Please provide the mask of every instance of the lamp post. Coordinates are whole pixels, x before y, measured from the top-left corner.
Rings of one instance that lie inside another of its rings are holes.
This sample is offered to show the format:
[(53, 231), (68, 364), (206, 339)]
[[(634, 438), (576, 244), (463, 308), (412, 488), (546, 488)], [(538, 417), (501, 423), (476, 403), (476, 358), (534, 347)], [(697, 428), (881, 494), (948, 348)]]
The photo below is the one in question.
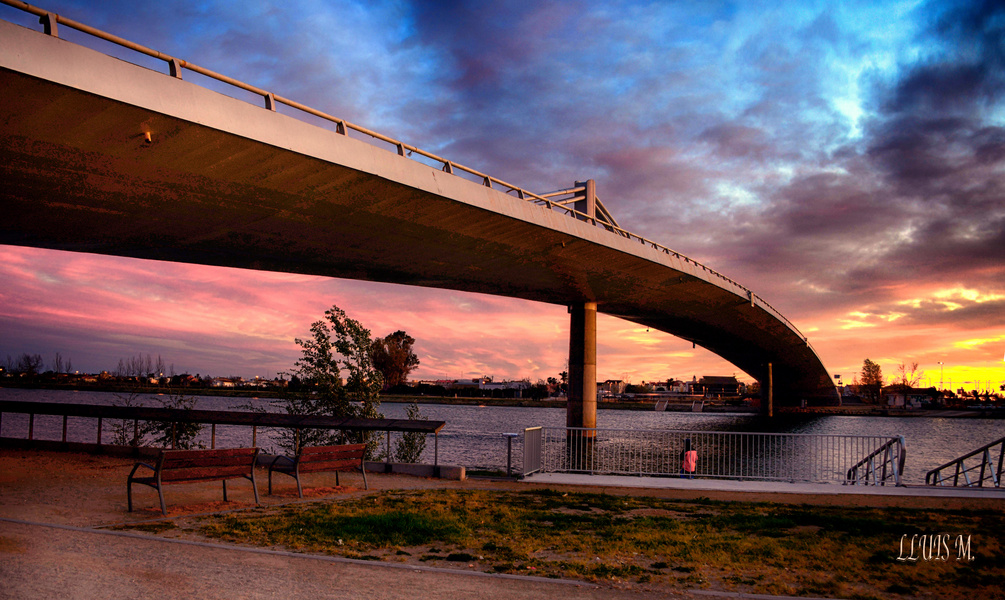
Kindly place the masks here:
[(940, 392), (943, 388), (944, 390), (943, 380), (943, 376), (944, 362), (940, 361), (938, 363), (940, 366)]

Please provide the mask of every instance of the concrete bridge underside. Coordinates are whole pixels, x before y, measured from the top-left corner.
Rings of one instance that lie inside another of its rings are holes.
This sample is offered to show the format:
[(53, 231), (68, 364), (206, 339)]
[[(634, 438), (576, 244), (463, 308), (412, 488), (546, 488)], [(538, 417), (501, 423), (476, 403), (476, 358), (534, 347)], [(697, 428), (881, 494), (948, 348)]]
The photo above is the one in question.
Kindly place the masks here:
[(0, 243), (161, 260), (310, 274), (493, 294), (574, 307), (573, 316), (588, 307), (684, 338), (719, 355), (758, 380), (767, 383), (770, 363), (775, 397), (782, 402), (817, 397), (837, 400), (829, 375), (806, 340), (784, 320), (740, 289), (692, 262), (370, 144), (47, 35), (0, 21), (0, 88), (5, 91), (0, 112)]

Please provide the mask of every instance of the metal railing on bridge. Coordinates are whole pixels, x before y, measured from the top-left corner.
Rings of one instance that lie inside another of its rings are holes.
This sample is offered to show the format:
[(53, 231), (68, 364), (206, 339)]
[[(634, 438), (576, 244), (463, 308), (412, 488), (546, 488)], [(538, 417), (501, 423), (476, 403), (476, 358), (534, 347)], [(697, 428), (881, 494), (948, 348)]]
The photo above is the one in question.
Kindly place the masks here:
[(808, 339), (796, 326), (762, 298), (749, 289), (726, 276), (670, 248), (622, 228), (597, 197), (597, 215), (590, 215), (577, 211), (572, 205), (583, 197), (578, 195), (586, 188), (576, 187), (539, 195), (522, 188), (401, 141), (252, 85), (240, 81), (195, 64), (152, 49), (98, 29), (18, 0), (0, 0), (1, 3), (37, 16), (46, 34), (58, 37), (58, 26), (63, 25), (166, 63), (169, 76), (183, 79), (183, 70), (188, 70), (261, 97), (265, 108), (274, 112), (279, 103), (335, 125), (335, 133), (348, 136), (351, 130), (373, 140), (388, 144), (398, 155), (416, 160), (421, 157), (439, 164), (442, 171), (471, 179), (489, 188), (498, 187), (522, 200), (541, 205), (550, 210), (559, 210), (574, 218), (585, 221), (682, 261), (685, 265), (717, 279), (735, 289), (738, 295), (746, 297), (753, 307), (756, 303), (783, 322), (808, 343)]
[(532, 427), (524, 431), (524, 476), (539, 472), (556, 472), (650, 476), (682, 476), (683, 450), (697, 450), (698, 458), (694, 477), (748, 480), (806, 482), (835, 482), (844, 484), (901, 485), (906, 451), (904, 438), (860, 435), (795, 434), (652, 430), (592, 429), (553, 427)]
[(1005, 465), (1005, 436), (950, 462), (929, 471), (926, 475), (926, 485), (935, 486), (976, 487), (985, 487), (985, 482), (989, 483), (988, 487), (1002, 488), (1003, 463)]

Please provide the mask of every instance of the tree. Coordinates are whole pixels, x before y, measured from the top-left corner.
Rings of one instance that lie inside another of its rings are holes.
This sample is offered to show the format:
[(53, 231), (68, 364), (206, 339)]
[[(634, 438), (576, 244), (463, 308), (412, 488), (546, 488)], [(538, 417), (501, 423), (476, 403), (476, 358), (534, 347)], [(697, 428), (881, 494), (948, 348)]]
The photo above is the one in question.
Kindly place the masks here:
[(863, 363), (861, 374), (861, 385), (864, 389), (865, 395), (874, 400), (878, 399), (883, 385), (883, 378), (880, 365), (866, 358)]
[[(395, 462), (404, 463), (415, 463), (419, 461), (424, 450), (426, 442), (426, 434), (419, 432), (405, 432), (397, 442), (392, 458)], [(426, 418), (421, 412), (417, 403), (413, 400), (406, 408), (406, 415), (409, 420), (421, 420)]]
[[(141, 446), (147, 441), (151, 441), (157, 446), (165, 448), (186, 449), (204, 448), (205, 444), (195, 440), (205, 425), (194, 422), (182, 422), (136, 421), (129, 419), (125, 420), (115, 420), (111, 422), (113, 444), (120, 445)], [(181, 392), (169, 391), (166, 396), (158, 396), (156, 399), (163, 408), (191, 411), (196, 407), (196, 398), (184, 396)], [(136, 407), (144, 405), (138, 392), (133, 391), (126, 396), (115, 394), (116, 400), (112, 402), (114, 406)], [(153, 440), (147, 440), (150, 436)]]
[(373, 340), (370, 352), (374, 368), (380, 372), (384, 380), (384, 390), (406, 383), (408, 375), (419, 363), (419, 359), (412, 350), (415, 340), (401, 329), (384, 337)]
[(33, 378), (42, 372), (43, 362), (41, 355), (35, 354), (22, 353), (18, 360), (15, 370), (29, 378)]
[(914, 362), (909, 365), (902, 363), (898, 366), (898, 379), (897, 383), (906, 387), (916, 387), (924, 375), (924, 371), (918, 371), (918, 362)]
[[(383, 386), (383, 378), (373, 365), (370, 351), (372, 344), (369, 331), (335, 305), (325, 313), (325, 318), (311, 325), (312, 338), (295, 340), (302, 350), (302, 356), (295, 364), (290, 375), (300, 381), (300, 390), (289, 390), (279, 404), (290, 414), (341, 417), (378, 418), (383, 417), (377, 410), (379, 403), (379, 392)], [(304, 446), (350, 443), (366, 443), (373, 449), (377, 439), (368, 432), (345, 432), (326, 430), (301, 430), (297, 432), (284, 428), (280, 433), (280, 446), (294, 453)]]

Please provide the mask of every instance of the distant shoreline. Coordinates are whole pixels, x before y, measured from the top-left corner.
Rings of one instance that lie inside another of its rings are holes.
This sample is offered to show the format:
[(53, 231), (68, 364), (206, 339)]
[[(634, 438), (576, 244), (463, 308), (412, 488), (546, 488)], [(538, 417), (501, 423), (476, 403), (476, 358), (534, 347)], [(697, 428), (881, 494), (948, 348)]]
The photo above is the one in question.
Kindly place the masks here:
[[(1005, 418), (1005, 409), (973, 409), (907, 410), (863, 404), (836, 407), (776, 407), (776, 415), (789, 417), (840, 416), (867, 416), (931, 418)], [(0, 388), (148, 394), (152, 395), (178, 393), (188, 396), (225, 397), (256, 399), (280, 399), (283, 392), (271, 390), (216, 388), (181, 388), (158, 386), (88, 385), (84, 386), (51, 384), (11, 385), (7, 382), (0, 382)], [(408, 403), (473, 406), (491, 406), (537, 408), (566, 408), (566, 400), (555, 398), (538, 400), (522, 398), (494, 398), (488, 397), (414, 396), (389, 394), (380, 396), (382, 402), (398, 404)], [(754, 415), (762, 414), (757, 407), (712, 403), (706, 402), (700, 414), (718, 414), (722, 413)], [(625, 410), (654, 412), (654, 407), (651, 402), (612, 402), (602, 401), (597, 403), (598, 410)], [(691, 412), (691, 400), (668, 404), (665, 412)]]

